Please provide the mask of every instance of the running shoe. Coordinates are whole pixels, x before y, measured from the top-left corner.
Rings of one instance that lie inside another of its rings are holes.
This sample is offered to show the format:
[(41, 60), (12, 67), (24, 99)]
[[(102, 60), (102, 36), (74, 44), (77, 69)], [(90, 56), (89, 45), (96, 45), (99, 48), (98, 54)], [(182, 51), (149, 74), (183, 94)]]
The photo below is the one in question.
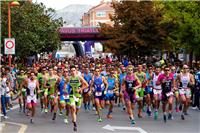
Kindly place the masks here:
[(182, 111), (182, 105), (179, 105), (179, 110)]
[(110, 114), (108, 114), (107, 117), (108, 119), (112, 119), (112, 115)]
[(197, 110), (199, 108), (196, 106), (191, 108), (194, 110)]
[(151, 114), (151, 110), (147, 109), (146, 113), (147, 113), (149, 117), (150, 117), (152, 113)]
[(177, 106), (176, 108), (176, 112), (180, 112), (179, 108)]
[(189, 115), (188, 112), (184, 112), (184, 115)]
[(33, 123), (33, 118), (31, 118), (30, 120), (30, 124), (31, 122), (33, 125), (34, 121)]
[(54, 113), (53, 116), (52, 120), (55, 120), (56, 118), (56, 113)]
[(69, 123), (67, 118), (65, 118), (64, 121), (65, 124), (68, 124)]
[(168, 114), (168, 119), (171, 120), (173, 120), (173, 117), (171, 113)]
[(77, 126), (74, 126), (73, 130), (76, 131), (77, 131)]
[(63, 114), (62, 110), (61, 112), (60, 110), (59, 115), (62, 116)]
[(48, 114), (48, 109), (47, 108), (44, 110), (46, 114), (47, 112)]
[(100, 118), (97, 119), (98, 122), (102, 122), (102, 119)]
[(126, 106), (124, 104), (123, 108), (124, 112), (126, 110)]
[(4, 119), (8, 119), (9, 117), (8, 116), (4, 116)]
[(158, 118), (158, 111), (155, 111), (154, 114), (154, 119), (157, 120)]
[(142, 115), (138, 114), (138, 118), (142, 118)]
[(163, 117), (165, 124), (167, 121), (167, 117), (165, 113), (163, 116)]
[(184, 114), (181, 114), (181, 119), (184, 120), (185, 120)]
[(131, 125), (137, 124), (136, 123), (134, 119), (133, 118), (131, 121)]

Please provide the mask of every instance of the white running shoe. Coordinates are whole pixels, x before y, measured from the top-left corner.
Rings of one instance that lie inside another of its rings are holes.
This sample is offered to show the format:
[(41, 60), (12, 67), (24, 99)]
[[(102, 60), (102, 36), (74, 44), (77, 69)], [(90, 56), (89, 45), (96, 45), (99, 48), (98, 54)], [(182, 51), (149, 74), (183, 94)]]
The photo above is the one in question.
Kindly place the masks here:
[(191, 108), (194, 110), (198, 109), (198, 107), (196, 106)]
[(8, 119), (9, 117), (8, 116), (4, 116), (4, 119)]
[(68, 119), (66, 117), (64, 120), (65, 125), (66, 124), (68, 124)]

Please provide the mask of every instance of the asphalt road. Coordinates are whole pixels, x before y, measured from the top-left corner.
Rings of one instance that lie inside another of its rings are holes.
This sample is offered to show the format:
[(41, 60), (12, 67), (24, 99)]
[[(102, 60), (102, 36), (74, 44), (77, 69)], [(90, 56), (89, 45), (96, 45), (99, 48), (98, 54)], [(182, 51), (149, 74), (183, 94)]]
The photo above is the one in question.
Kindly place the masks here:
[[(77, 133), (113, 133), (111, 132), (120, 133), (200, 133), (200, 110), (189, 110), (189, 114), (184, 121), (180, 119), (180, 113), (173, 112), (174, 120), (170, 120), (165, 123), (163, 121), (162, 113), (163, 112), (159, 111), (159, 117), (156, 122), (152, 117), (148, 118), (144, 112), (142, 118), (135, 117), (136, 121), (135, 126), (131, 126), (128, 117), (127, 113), (120, 108), (116, 106), (113, 111), (113, 117), (110, 121), (106, 118), (107, 110), (104, 109), (103, 113), (104, 115), (103, 120), (104, 121), (100, 123), (96, 121), (97, 117), (95, 114), (95, 111), (85, 111), (83, 108), (78, 115), (78, 129)], [(10, 118), (4, 121), (5, 125), (2, 131), (4, 133), (65, 133), (69, 133), (73, 132), (73, 126), (71, 122), (71, 117), (69, 118), (70, 122), (67, 126), (63, 121), (64, 117), (57, 115), (57, 119), (53, 122), (51, 119), (53, 115), (50, 113), (46, 114), (42, 114), (38, 105), (36, 116), (34, 120), (34, 124), (30, 124), (29, 121), (28, 116), (22, 113), (19, 113), (18, 108), (9, 112), (8, 114)], [(137, 112), (135, 108), (135, 114)]]

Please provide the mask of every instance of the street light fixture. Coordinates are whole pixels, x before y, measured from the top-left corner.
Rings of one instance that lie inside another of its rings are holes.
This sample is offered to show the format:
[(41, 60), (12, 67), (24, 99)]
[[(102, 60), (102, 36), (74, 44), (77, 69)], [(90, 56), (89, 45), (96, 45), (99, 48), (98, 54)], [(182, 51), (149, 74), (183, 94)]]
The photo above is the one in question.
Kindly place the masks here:
[[(8, 5), (8, 38), (11, 38), (11, 9), (9, 8), (16, 6), (20, 6), (20, 3), (17, 1), (12, 1), (14, 2), (9, 2)], [(11, 55), (9, 55), (9, 66), (11, 66)]]

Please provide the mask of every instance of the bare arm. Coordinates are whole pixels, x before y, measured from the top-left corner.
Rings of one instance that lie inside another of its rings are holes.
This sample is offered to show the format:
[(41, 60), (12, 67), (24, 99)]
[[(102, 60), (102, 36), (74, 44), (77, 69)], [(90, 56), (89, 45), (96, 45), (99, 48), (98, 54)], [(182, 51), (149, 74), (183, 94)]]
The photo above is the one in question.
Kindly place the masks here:
[(37, 93), (40, 93), (39, 83), (37, 79), (36, 84)]
[(134, 87), (134, 90), (136, 90), (140, 88), (141, 88), (142, 84), (141, 83), (136, 75), (134, 75), (138, 84), (138, 85)]
[(177, 90), (177, 85), (176, 87), (177, 83), (176, 85), (176, 81), (177, 80), (173, 79), (172, 84), (174, 90)]
[(102, 79), (105, 85), (105, 91), (107, 91), (108, 87), (108, 83), (105, 77), (102, 76)]
[(89, 87), (89, 85), (88, 84), (82, 76), (79, 76), (79, 79), (82, 84), (82, 86), (79, 90), (79, 92), (80, 92), (85, 89)]
[(125, 79), (123, 79), (122, 84), (122, 90), (125, 91)]
[(119, 83), (117, 78), (115, 81), (115, 87), (114, 91), (118, 91), (119, 89)]
[(190, 83), (191, 85), (195, 85), (195, 82), (194, 77), (191, 73), (190, 76)]
[(90, 90), (93, 90), (94, 82), (94, 77), (93, 75), (90, 86)]
[(45, 77), (44, 81), (45, 79), (44, 86), (46, 88), (50, 88), (50, 86), (47, 86), (48, 79)]

